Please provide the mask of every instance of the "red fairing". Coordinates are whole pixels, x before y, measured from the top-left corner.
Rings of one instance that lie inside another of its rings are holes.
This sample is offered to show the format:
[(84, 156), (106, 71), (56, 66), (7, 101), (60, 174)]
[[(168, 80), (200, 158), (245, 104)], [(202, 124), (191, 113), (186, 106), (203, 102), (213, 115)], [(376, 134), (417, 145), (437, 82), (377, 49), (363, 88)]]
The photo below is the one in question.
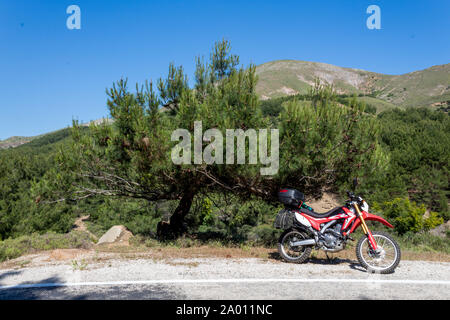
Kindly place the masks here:
[(319, 219), (311, 217), (306, 214), (299, 212), (302, 216), (306, 218), (311, 224), (312, 227), (317, 230), (320, 231), (320, 224), (327, 221), (325, 220), (327, 219)]
[[(328, 217), (324, 218), (316, 218), (308, 215), (297, 210), (297, 212), (309, 221), (312, 227), (316, 230), (320, 231), (321, 227), (321, 224), (329, 222), (333, 220), (344, 219), (344, 224), (343, 222), (342, 230), (346, 229), (353, 223), (351, 230), (343, 234), (346, 235), (351, 234), (361, 223), (360, 219), (351, 211), (346, 208), (347, 207), (342, 207), (343, 213)], [(384, 219), (378, 216), (362, 211), (362, 215), (365, 220), (377, 221), (393, 229), (393, 226)]]
[(342, 207), (342, 208), (347, 215), (348, 216), (345, 220), (345, 221), (342, 226), (342, 231), (348, 228), (351, 224), (356, 218), (356, 215), (348, 209), (346, 207)]
[(322, 218), (318, 218), (312, 217), (304, 213), (297, 211), (298, 212), (310, 222), (312, 227), (316, 230), (320, 231), (320, 226), (321, 224), (329, 222), (333, 220), (345, 219), (349, 219), (349, 215), (345, 213), (338, 214), (330, 217)]

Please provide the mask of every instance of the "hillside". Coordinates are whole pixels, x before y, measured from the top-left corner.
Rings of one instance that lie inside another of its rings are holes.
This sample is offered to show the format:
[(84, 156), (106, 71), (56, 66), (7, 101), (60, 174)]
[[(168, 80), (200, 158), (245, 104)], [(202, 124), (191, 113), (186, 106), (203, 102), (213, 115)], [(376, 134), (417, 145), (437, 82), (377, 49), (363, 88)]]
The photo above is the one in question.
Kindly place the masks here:
[[(44, 144), (51, 144), (55, 142), (59, 141), (63, 139), (69, 135), (69, 130), (66, 128), (55, 131), (35, 136), (29, 137), (14, 136), (4, 140), (0, 140), (0, 150), (14, 148), (36, 141), (35, 146), (39, 146), (43, 143)], [(102, 118), (100, 119), (94, 120), (80, 125), (83, 127), (88, 127), (91, 123), (98, 125), (104, 122), (109, 123), (113, 120), (106, 118)]]
[(355, 94), (363, 96), (369, 96), (371, 104), (379, 105), (384, 109), (392, 106), (409, 107), (430, 106), (437, 107), (448, 104), (450, 100), (450, 64), (436, 66), (423, 70), (401, 75), (388, 75), (356, 69), (345, 68), (323, 63), (289, 60), (280, 60), (259, 65), (256, 72), (259, 77), (257, 91), (263, 100), (287, 95), (300, 94), (305, 94), (317, 78), (324, 83), (333, 84), (338, 94)]
[(63, 129), (35, 136), (29, 137), (22, 137), (18, 136), (9, 138), (2, 141), (0, 141), (0, 150), (8, 149), (27, 146), (37, 148), (55, 143), (65, 138), (69, 135), (69, 130), (67, 129)]
[(0, 149), (3, 149), (14, 148), (21, 145), (29, 142), (38, 137), (25, 137), (15, 136), (4, 140), (0, 140)]

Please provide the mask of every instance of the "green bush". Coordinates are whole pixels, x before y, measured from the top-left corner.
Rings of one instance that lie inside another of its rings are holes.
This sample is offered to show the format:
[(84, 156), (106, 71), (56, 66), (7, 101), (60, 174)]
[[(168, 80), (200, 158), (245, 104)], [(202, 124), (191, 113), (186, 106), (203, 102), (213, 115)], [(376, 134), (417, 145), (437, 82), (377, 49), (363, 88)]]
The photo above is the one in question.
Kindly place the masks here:
[(374, 210), (381, 210), (386, 218), (393, 224), (397, 233), (401, 235), (410, 232), (416, 233), (429, 230), (443, 223), (444, 222), (443, 218), (438, 216), (437, 212), (431, 212), (428, 218), (423, 218), (426, 212), (426, 208), (423, 204), (419, 206), (414, 202), (411, 201), (407, 198), (396, 198), (391, 201), (384, 202), (382, 205), (375, 204)]
[(400, 247), (404, 250), (420, 252), (442, 252), (450, 255), (450, 237), (441, 237), (432, 235), (428, 233), (419, 233), (407, 232), (403, 236), (396, 238), (399, 242)]
[(90, 217), (87, 223), (88, 230), (99, 237), (103, 234), (110, 228), (115, 225), (123, 225), (134, 234), (139, 234), (149, 236), (155, 236), (157, 223), (162, 219), (160, 218), (171, 211), (174, 204), (169, 202), (163, 203), (150, 203), (144, 200), (135, 200), (123, 199), (107, 198), (100, 201), (96, 201), (85, 205), (86, 212), (90, 212)]
[(42, 235), (35, 233), (31, 235), (21, 236), (14, 239), (7, 239), (3, 241), (0, 241), (0, 261), (17, 258), (22, 255), (33, 253), (39, 251), (58, 249), (79, 248), (87, 249), (91, 247), (92, 241), (86, 232), (73, 231), (66, 234), (47, 233)]
[(224, 197), (222, 194), (211, 193), (206, 197), (198, 197), (193, 205), (187, 218), (187, 222), (189, 226), (189, 234), (198, 238), (203, 241), (214, 240), (214, 239), (230, 243), (243, 243), (248, 240), (257, 242), (265, 245), (272, 241), (271, 236), (264, 233), (265, 229), (270, 235), (271, 230), (266, 230), (266, 226), (272, 226), (276, 213), (280, 210), (273, 205), (255, 197), (246, 201), (237, 197), (229, 196)]
[(381, 126), (380, 139), (383, 147), (390, 155), (390, 168), (382, 175), (377, 177), (370, 188), (379, 200), (383, 197), (382, 192), (389, 196), (395, 195), (402, 197), (406, 195), (413, 201), (424, 204), (433, 211), (437, 212), (447, 221), (450, 217), (449, 207), (448, 209), (450, 172), (448, 166), (450, 158), (450, 118), (448, 114), (431, 110), (427, 108), (420, 108), (414, 109), (410, 108), (406, 110), (395, 109), (382, 112), (377, 117)]
[(280, 230), (274, 228), (270, 225), (265, 224), (263, 225), (259, 225), (251, 229), (249, 233), (248, 238), (249, 241), (258, 245), (269, 246), (273, 246), (277, 244), (278, 239), (280, 235)]

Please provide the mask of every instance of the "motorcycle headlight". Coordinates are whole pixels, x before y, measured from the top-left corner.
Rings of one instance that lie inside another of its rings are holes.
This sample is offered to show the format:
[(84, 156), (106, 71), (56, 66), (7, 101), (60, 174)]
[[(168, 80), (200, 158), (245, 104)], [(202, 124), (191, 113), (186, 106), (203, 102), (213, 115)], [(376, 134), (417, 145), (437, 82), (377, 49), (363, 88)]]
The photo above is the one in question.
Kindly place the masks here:
[(366, 212), (369, 212), (369, 206), (366, 201), (363, 201), (362, 204), (361, 209)]

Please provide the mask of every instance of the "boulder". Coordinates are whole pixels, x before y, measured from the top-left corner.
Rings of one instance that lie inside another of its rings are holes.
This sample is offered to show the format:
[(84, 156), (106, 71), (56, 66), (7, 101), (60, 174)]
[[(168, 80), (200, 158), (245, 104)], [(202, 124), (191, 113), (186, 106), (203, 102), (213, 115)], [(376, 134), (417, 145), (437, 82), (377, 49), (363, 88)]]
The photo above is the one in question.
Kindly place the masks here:
[(447, 236), (447, 232), (450, 231), (450, 220), (443, 224), (442, 224), (431, 230), (430, 229), (430, 234), (441, 237), (445, 238)]
[(129, 239), (132, 235), (132, 233), (126, 229), (127, 228), (121, 225), (111, 227), (98, 241), (97, 244), (110, 243), (122, 243), (127, 244)]

